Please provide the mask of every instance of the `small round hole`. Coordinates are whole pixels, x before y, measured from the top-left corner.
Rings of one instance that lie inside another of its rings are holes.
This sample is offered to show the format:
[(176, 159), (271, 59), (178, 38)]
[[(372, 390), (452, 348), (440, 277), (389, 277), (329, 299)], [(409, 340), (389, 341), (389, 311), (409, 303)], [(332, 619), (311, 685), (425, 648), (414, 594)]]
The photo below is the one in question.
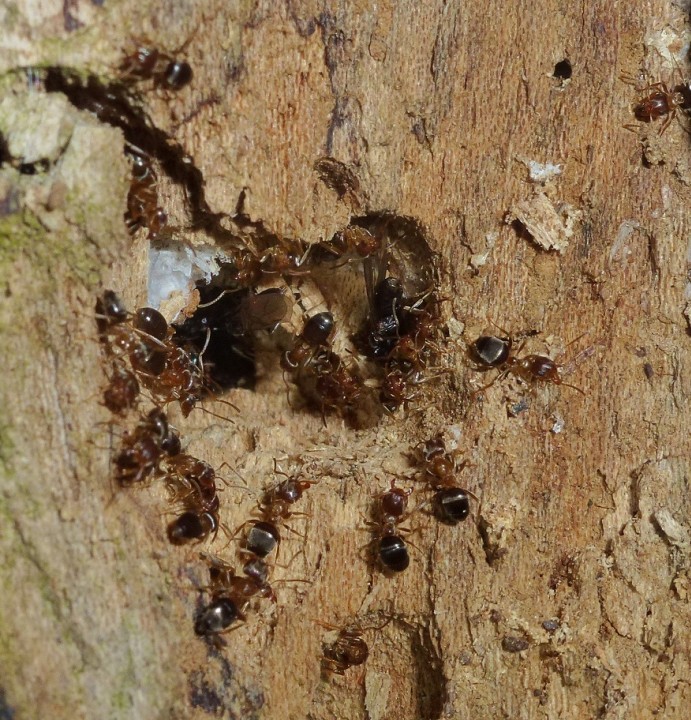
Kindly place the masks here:
[(572, 65), (568, 59), (563, 59), (555, 64), (553, 75), (553, 77), (562, 80), (567, 80), (571, 78), (572, 74)]

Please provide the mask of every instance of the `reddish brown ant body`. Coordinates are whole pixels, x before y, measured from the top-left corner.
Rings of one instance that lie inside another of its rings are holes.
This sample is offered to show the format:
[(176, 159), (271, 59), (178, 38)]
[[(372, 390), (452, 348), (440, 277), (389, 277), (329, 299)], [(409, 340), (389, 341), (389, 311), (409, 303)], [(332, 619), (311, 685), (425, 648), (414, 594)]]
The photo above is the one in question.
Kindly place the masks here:
[[(648, 92), (646, 96), (641, 98), (633, 107), (634, 116), (638, 121), (649, 123), (664, 118), (659, 130), (659, 135), (663, 134), (680, 111), (688, 111), (691, 107), (691, 83), (685, 80), (670, 89), (667, 83), (663, 81), (649, 84), (640, 92)], [(626, 73), (621, 75), (621, 79), (628, 84), (638, 87), (637, 82), (631, 75)]]
[(153, 408), (143, 421), (138, 424), (133, 433), (124, 435), (122, 448), (114, 459), (116, 479), (120, 485), (131, 485), (141, 483), (153, 474), (159, 471), (160, 462), (164, 455), (173, 456), (179, 452), (180, 446), (179, 437), (176, 431), (169, 426), (165, 413), (159, 408)]
[(154, 240), (168, 223), (167, 213), (158, 205), (157, 182), (157, 176), (150, 162), (142, 156), (137, 154), (132, 154), (133, 159), (132, 172), (132, 178), (127, 199), (127, 208), (125, 219), (130, 234), (134, 234), (139, 228), (147, 228), (149, 232), (149, 238)]
[(653, 122), (665, 116), (665, 120), (658, 131), (661, 136), (665, 132), (680, 109), (687, 109), (687, 98), (684, 94), (684, 85), (678, 85), (670, 90), (664, 81), (647, 86), (646, 90), (654, 90), (634, 106), (634, 114), (637, 120), (644, 122)]
[(213, 468), (206, 462), (187, 454), (179, 453), (167, 460), (167, 481), (173, 493), (179, 495), (183, 493), (181, 498), (189, 510), (193, 510), (199, 514), (206, 512), (216, 512), (220, 504), (217, 492), (216, 474)]
[(107, 386), (103, 394), (103, 404), (114, 414), (121, 415), (135, 406), (139, 398), (140, 392), (140, 388), (135, 374), (120, 363), (115, 363)]
[(369, 648), (362, 635), (362, 631), (355, 628), (345, 628), (340, 630), (336, 639), (332, 644), (325, 647), (322, 662), (322, 669), (327, 674), (344, 675), (346, 670), (352, 667), (364, 664), (369, 656)]
[(259, 265), (262, 272), (268, 274), (279, 274), (284, 276), (303, 275), (307, 272), (305, 265), (311, 247), (303, 241), (298, 239), (282, 239), (279, 243), (268, 248), (259, 260)]
[(317, 374), (315, 386), (316, 393), (321, 403), (323, 413), (328, 409), (338, 410), (345, 413), (352, 412), (360, 398), (363, 388), (363, 382), (357, 370), (346, 365), (339, 356), (331, 351), (317, 353), (312, 364)]
[(312, 248), (312, 261), (319, 262), (325, 260), (339, 260), (354, 257), (360, 259), (368, 258), (381, 250), (381, 239), (376, 237), (364, 228), (352, 225), (338, 232), (329, 240), (319, 242)]

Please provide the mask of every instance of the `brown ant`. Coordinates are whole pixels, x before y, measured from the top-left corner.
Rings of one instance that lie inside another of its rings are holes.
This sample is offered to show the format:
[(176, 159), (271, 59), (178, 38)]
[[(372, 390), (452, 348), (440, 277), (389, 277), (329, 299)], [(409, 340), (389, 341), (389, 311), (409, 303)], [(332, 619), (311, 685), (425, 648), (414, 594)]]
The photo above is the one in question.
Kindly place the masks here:
[(167, 224), (168, 218), (164, 210), (158, 205), (157, 182), (157, 176), (150, 162), (142, 156), (137, 154), (132, 154), (132, 177), (127, 199), (127, 210), (124, 218), (130, 234), (134, 234), (139, 228), (147, 228), (149, 232), (149, 239), (155, 239)]
[[(653, 122), (661, 118), (665, 118), (657, 134), (662, 135), (677, 115), (678, 111), (688, 111), (691, 107), (691, 85), (688, 80), (676, 85), (670, 89), (665, 81), (648, 84), (642, 91), (649, 93), (637, 102), (633, 108), (633, 112), (636, 119), (641, 122)], [(636, 86), (636, 81), (627, 74), (622, 74), (621, 79), (628, 84)]]
[(193, 74), (190, 64), (174, 57), (183, 51), (192, 39), (190, 38), (170, 55), (156, 48), (146, 39), (136, 40), (134, 51), (125, 56), (119, 67), (120, 72), (124, 78), (133, 78), (137, 80), (152, 79), (155, 87), (161, 87), (171, 90), (179, 90), (191, 82)]
[(309, 272), (304, 267), (310, 252), (310, 246), (301, 240), (284, 238), (277, 244), (267, 249), (259, 260), (259, 265), (262, 272), (268, 274), (279, 274), (284, 276), (303, 275)]
[(131, 485), (140, 483), (159, 470), (159, 464), (164, 455), (173, 456), (180, 452), (180, 445), (179, 436), (175, 430), (169, 426), (165, 413), (159, 408), (153, 408), (143, 421), (138, 424), (133, 433), (124, 435), (122, 448), (114, 459), (116, 479), (120, 485)]
[(324, 646), (322, 661), (322, 671), (326, 677), (334, 674), (343, 676), (349, 668), (364, 664), (369, 656), (369, 648), (362, 634), (367, 630), (380, 630), (388, 624), (392, 618), (390, 618), (380, 625), (372, 627), (359, 627), (351, 624), (343, 628), (339, 628), (323, 622), (318, 623), (330, 630), (338, 630), (338, 634), (335, 640), (329, 645)]
[(381, 251), (381, 240), (364, 228), (356, 226), (350, 226), (334, 234), (330, 240), (321, 241), (314, 246), (312, 259), (316, 262), (323, 260), (337, 259), (338, 260), (354, 256), (359, 259), (367, 258)]
[(121, 415), (136, 405), (140, 392), (140, 388), (135, 374), (129, 370), (120, 363), (115, 363), (108, 384), (103, 394), (103, 404), (112, 412), (116, 414)]
[(316, 374), (315, 391), (321, 403), (322, 416), (328, 408), (347, 413), (352, 411), (360, 398), (363, 388), (363, 380), (355, 368), (347, 366), (336, 353), (327, 350), (317, 353), (313, 361), (312, 366)]
[(194, 510), (198, 515), (207, 512), (216, 512), (220, 505), (217, 493), (216, 474), (213, 468), (206, 462), (184, 453), (179, 453), (167, 459), (167, 483), (175, 495), (181, 492), (185, 493), (181, 498), (188, 510)]
[(651, 122), (665, 116), (665, 119), (658, 132), (659, 136), (663, 134), (676, 116), (678, 110), (686, 107), (686, 98), (677, 85), (671, 91), (663, 81), (648, 86), (646, 90), (654, 91), (639, 101), (633, 109), (636, 119), (642, 122)]
[(499, 369), (500, 373), (487, 385), (475, 391), (474, 395), (489, 388), (498, 380), (509, 374), (513, 374), (529, 384), (534, 386), (539, 383), (550, 383), (569, 387), (584, 395), (584, 391), (576, 386), (563, 382), (560, 371), (563, 366), (559, 365), (549, 357), (536, 354), (530, 354), (523, 357), (518, 357), (525, 344), (525, 339), (514, 353), (512, 337), (481, 336), (469, 346), (469, 356), (475, 361), (477, 370), (482, 371), (493, 369)]
[(350, 627), (341, 629), (335, 641), (323, 649), (322, 668), (326, 674), (344, 675), (346, 670), (352, 667), (364, 664), (369, 656), (369, 648), (362, 636), (362, 630), (355, 628)]

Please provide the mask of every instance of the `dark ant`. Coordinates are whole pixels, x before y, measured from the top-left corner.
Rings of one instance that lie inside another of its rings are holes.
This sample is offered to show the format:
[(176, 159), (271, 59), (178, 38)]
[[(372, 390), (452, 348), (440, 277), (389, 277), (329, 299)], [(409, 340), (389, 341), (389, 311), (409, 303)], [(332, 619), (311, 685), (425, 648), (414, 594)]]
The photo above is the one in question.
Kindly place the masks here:
[(364, 355), (372, 359), (384, 359), (390, 354), (399, 338), (400, 323), (406, 300), (404, 296), (401, 283), (397, 278), (387, 277), (380, 282), (370, 291), (368, 284), (368, 295), (371, 299), (366, 331), (361, 336), (359, 344)]
[[(277, 524), (280, 521), (285, 521), (292, 515), (291, 506), (299, 500), (312, 483), (307, 481), (299, 481), (287, 475), (286, 479), (266, 491), (259, 505), (260, 520), (250, 521), (251, 526), (245, 538), (244, 547), (245, 551), (259, 558), (264, 558), (272, 552), (280, 542), (280, 535)], [(274, 459), (274, 471), (278, 474), (286, 474), (279, 470)]]
[(158, 311), (149, 307), (144, 307), (138, 309), (135, 313), (132, 320), (133, 327), (143, 333), (154, 338), (160, 342), (167, 341), (170, 331), (170, 327), (162, 314)]
[(168, 323), (160, 312), (152, 308), (145, 307), (137, 310), (132, 319), (132, 326), (137, 334), (137, 340), (129, 353), (130, 361), (134, 370), (146, 376), (159, 376), (165, 371), (171, 348), (167, 342), (170, 332)]
[(372, 525), (376, 530), (375, 540), (378, 559), (385, 571), (401, 572), (406, 570), (410, 561), (408, 550), (405, 542), (399, 533), (398, 524), (407, 509), (407, 503), (411, 490), (406, 491), (394, 486), (395, 481), (391, 480), (391, 489), (378, 496), (378, 500), (374, 512), (375, 521)]
[(244, 617), (238, 608), (236, 602), (230, 597), (222, 596), (213, 600), (210, 604), (203, 608), (196, 618), (194, 628), (196, 634), (201, 636), (216, 635), (227, 631), (234, 622), (239, 619), (244, 621)]
[[(128, 354), (134, 371), (147, 376), (159, 374), (164, 370), (167, 353), (167, 345), (162, 341), (162, 326), (167, 334), (167, 323), (160, 313), (150, 308), (144, 308), (137, 312), (134, 317), (127, 311), (119, 298), (113, 291), (106, 290), (96, 303), (96, 316), (101, 342), (105, 344), (110, 352)], [(147, 331), (152, 330), (157, 335), (161, 335), (161, 339)]]
[(465, 461), (459, 464), (454, 456), (447, 451), (443, 438), (439, 435), (425, 442), (417, 456), (418, 463), (422, 466), (423, 474), (429, 481), (431, 487), (435, 492), (433, 499), (434, 511), (437, 519), (445, 523), (454, 525), (466, 519), (470, 512), (469, 496), (473, 494), (456, 485), (456, 475), (469, 464)]
[(130, 316), (119, 296), (113, 290), (105, 290), (96, 302), (96, 313), (97, 323), (100, 335), (105, 338), (109, 329), (115, 326), (126, 322)]
[(119, 67), (120, 71), (125, 78), (131, 77), (137, 79), (153, 79), (155, 87), (163, 87), (170, 90), (179, 90), (191, 82), (193, 75), (192, 69), (188, 62), (178, 60), (175, 55), (183, 51), (192, 38), (190, 38), (179, 48), (171, 54), (161, 51), (154, 47), (145, 39), (136, 42), (136, 49), (131, 53), (126, 55)]
[(208, 589), (214, 599), (198, 613), (194, 627), (196, 634), (202, 636), (217, 635), (227, 631), (236, 620), (244, 620), (243, 610), (253, 596), (274, 597), (270, 586), (267, 581), (268, 569), (259, 561), (248, 561), (243, 569), (245, 577), (236, 576), (233, 568), (224, 561), (214, 556), (201, 555), (209, 565), (210, 585)]
[(516, 356), (522, 351), (526, 341), (524, 339), (517, 351), (513, 352), (513, 339), (509, 336), (502, 338), (494, 336), (481, 336), (469, 347), (469, 355), (477, 364), (477, 370), (499, 369), (501, 372), (487, 385), (477, 390), (474, 394), (481, 392), (492, 386), (496, 381), (511, 373), (518, 377), (528, 384), (547, 383), (566, 386), (576, 390), (582, 394), (586, 394), (580, 388), (563, 382), (560, 371), (563, 366), (559, 365), (549, 357), (535, 354), (530, 354), (521, 358)]
[(180, 445), (179, 436), (175, 430), (169, 426), (166, 414), (159, 408), (153, 408), (143, 421), (139, 423), (132, 434), (125, 434), (123, 441), (123, 447), (114, 459), (116, 479), (120, 485), (131, 485), (140, 483), (159, 470), (159, 463), (164, 455), (173, 456), (180, 451)]
[(284, 370), (288, 371), (307, 367), (319, 348), (328, 348), (335, 329), (335, 321), (331, 312), (320, 312), (307, 319), (301, 333), (297, 336), (295, 344), (292, 349), (285, 351), (281, 359), (281, 366)]
[(182, 545), (192, 541), (196, 541), (201, 542), (211, 535), (215, 536), (218, 530), (219, 522), (217, 511), (207, 511), (199, 513), (190, 510), (184, 512), (174, 520), (169, 523), (167, 530), (169, 541), (174, 545)]

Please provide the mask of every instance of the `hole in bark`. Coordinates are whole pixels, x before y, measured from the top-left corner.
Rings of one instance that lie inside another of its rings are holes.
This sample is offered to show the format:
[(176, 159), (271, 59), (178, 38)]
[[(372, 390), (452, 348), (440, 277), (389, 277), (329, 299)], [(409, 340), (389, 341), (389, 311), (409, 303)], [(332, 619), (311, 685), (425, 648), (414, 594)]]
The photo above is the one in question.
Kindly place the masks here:
[(563, 59), (555, 64), (553, 73), (553, 77), (562, 81), (569, 80), (572, 76), (572, 65), (568, 59)]
[[(242, 310), (250, 295), (250, 291), (245, 289), (225, 294), (208, 307), (201, 307), (189, 318), (182, 323), (175, 326), (174, 341), (181, 346), (198, 354), (203, 351), (204, 374), (212, 389), (220, 391), (238, 387), (254, 389), (256, 377), (254, 339), (250, 334), (243, 332), (241, 325)], [(197, 284), (201, 304), (210, 303), (221, 296), (221, 289), (205, 284)]]

